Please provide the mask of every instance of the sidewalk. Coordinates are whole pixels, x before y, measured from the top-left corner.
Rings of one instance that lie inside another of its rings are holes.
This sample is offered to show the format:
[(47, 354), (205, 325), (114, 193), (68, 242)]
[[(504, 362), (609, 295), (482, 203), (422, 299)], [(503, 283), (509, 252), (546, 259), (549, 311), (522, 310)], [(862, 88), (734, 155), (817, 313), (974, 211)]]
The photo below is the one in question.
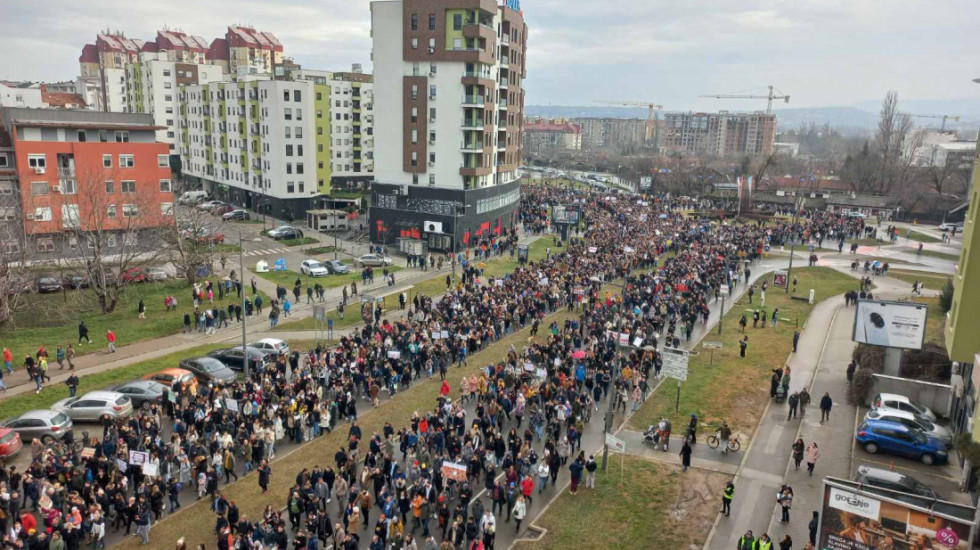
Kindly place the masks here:
[[(78, 377), (106, 371), (204, 345), (227, 342), (229, 346), (241, 343), (241, 325), (231, 322), (228, 328), (224, 328), (211, 335), (197, 332), (189, 333), (179, 333), (116, 347), (118, 351), (110, 356), (103, 351), (78, 356), (74, 360)], [(448, 266), (440, 270), (431, 270), (404, 269), (398, 272), (396, 287), (387, 287), (383, 277), (377, 277), (375, 285), (359, 286), (362, 293), (380, 289), (392, 288), (396, 289), (446, 275), (452, 270)], [(10, 389), (0, 393), (0, 404), (4, 399), (34, 390), (34, 385), (27, 380), (25, 369), (20, 367), (12, 374), (5, 375), (4, 380)], [(252, 321), (246, 323), (246, 334), (250, 340), (271, 337), (287, 339), (282, 331), (270, 332), (268, 321), (263, 317), (255, 316)], [(245, 284), (244, 290), (250, 292), (249, 286), (253, 277), (259, 290), (270, 296), (275, 296), (275, 284), (253, 273), (246, 265)], [(312, 306), (305, 303), (305, 297), (292, 306), (289, 321), (299, 320), (312, 316)], [(55, 362), (50, 360), (48, 373), (52, 380), (46, 382), (45, 387), (60, 385), (73, 371), (58, 370)], [(329, 310), (342, 299), (342, 287), (327, 288), (324, 303)], [(530, 244), (540, 237), (533, 235), (519, 239), (521, 244)], [(336, 331), (338, 336), (351, 328), (359, 330), (359, 325)], [(240, 269), (236, 261), (228, 264), (228, 269)], [(358, 314), (352, 309), (349, 314)], [(313, 337), (311, 332), (305, 338)]]

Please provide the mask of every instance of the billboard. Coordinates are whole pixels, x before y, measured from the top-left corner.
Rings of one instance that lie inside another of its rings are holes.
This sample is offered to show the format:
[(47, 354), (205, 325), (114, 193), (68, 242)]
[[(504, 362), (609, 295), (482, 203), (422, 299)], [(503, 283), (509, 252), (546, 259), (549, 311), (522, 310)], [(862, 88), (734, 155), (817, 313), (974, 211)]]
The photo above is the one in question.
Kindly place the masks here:
[[(956, 516), (938, 512), (938, 506), (931, 513), (927, 507), (932, 501), (922, 499), (923, 507), (905, 502), (905, 495), (884, 490), (879, 494), (864, 490), (856, 483), (826, 478), (824, 482), (824, 494), (822, 511), (819, 522), (817, 550), (907, 550), (922, 549), (945, 550), (967, 550), (970, 544), (973, 509), (943, 502), (945, 510), (955, 510)], [(909, 495), (908, 500), (915, 500), (915, 496)], [(885, 492), (895, 494), (884, 497)]]
[(569, 224), (573, 225), (579, 223), (580, 212), (578, 206), (557, 205), (552, 208), (553, 220), (555, 224)]
[(858, 300), (852, 339), (856, 342), (879, 346), (910, 349), (921, 349), (924, 342), (928, 309), (926, 305), (906, 302), (897, 302), (870, 300)]

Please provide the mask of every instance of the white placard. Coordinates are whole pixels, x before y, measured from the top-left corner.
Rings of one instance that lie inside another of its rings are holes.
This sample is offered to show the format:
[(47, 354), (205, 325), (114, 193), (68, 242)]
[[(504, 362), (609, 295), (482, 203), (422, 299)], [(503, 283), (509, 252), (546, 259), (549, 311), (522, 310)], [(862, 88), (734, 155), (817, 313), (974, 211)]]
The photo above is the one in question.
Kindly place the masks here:
[(225, 404), (226, 408), (230, 411), (238, 412), (240, 410), (238, 401), (234, 399), (225, 399)]
[(543, 379), (547, 376), (547, 372), (546, 369), (544, 369), (538, 368), (540, 369), (536, 369), (535, 373), (537, 378)]
[(624, 441), (617, 438), (611, 434), (606, 433), (605, 438), (605, 442), (608, 447), (610, 451), (621, 453), (625, 453), (626, 449), (626, 446)]
[(142, 465), (142, 472), (145, 476), (152, 477), (156, 477), (158, 474), (158, 464), (147, 462)]
[(140, 451), (135, 451), (131, 450), (129, 453), (129, 464), (136, 465), (143, 465), (149, 461), (149, 453)]
[(434, 340), (438, 340), (441, 338), (441, 334), (437, 331), (432, 331), (431, 336), (432, 339)]
[(673, 348), (664, 348), (662, 355), (663, 362), (661, 373), (666, 377), (673, 378), (682, 381), (686, 381), (688, 372), (688, 365), (689, 357), (686, 351)]
[(400, 351), (396, 350), (388, 350), (387, 353), (387, 357), (391, 359), (400, 359)]
[(632, 344), (633, 347), (640, 347), (644, 341), (643, 338), (637, 337), (635, 337)]
[(441, 338), (444, 339), (448, 339), (449, 337), (449, 332), (445, 330), (442, 330), (441, 333)]
[(588, 252), (591, 253), (596, 253), (597, 251), (597, 247), (593, 246), (589, 246), (591, 247), (588, 247)]

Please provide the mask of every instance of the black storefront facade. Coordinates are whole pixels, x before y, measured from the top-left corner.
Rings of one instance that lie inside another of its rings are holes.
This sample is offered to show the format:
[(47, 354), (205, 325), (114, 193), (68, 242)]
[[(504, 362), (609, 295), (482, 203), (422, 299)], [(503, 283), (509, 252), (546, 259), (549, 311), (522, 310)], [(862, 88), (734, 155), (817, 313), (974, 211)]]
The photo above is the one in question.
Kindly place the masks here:
[(504, 234), (517, 223), (520, 200), (521, 179), (502, 185), (470, 190), (458, 190), (424, 186), (407, 186), (377, 183), (372, 184), (372, 203), (369, 212), (370, 237), (373, 243), (394, 246), (399, 239), (418, 239), (425, 242), (429, 250), (447, 252), (461, 249), (485, 236)]
[(305, 220), (307, 210), (322, 208), (322, 202), (319, 195), (283, 199), (248, 189), (215, 182), (210, 180), (193, 176), (185, 176), (185, 181), (192, 186), (197, 186), (209, 193), (212, 198), (259, 214), (263, 214), (288, 221), (297, 220)]

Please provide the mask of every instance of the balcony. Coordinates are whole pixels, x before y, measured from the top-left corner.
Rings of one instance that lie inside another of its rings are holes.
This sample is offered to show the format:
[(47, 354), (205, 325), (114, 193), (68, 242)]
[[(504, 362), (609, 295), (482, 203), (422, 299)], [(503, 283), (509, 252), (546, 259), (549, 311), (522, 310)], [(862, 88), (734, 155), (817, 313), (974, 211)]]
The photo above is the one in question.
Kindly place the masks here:
[(501, 55), (499, 58), (499, 65), (504, 68), (509, 67), (509, 56), (507, 55)]
[(508, 80), (509, 79), (505, 77), (501, 77), (499, 83), (499, 87), (502, 88), (507, 88), (509, 84)]
[(499, 110), (504, 110), (508, 107), (508, 102), (506, 98), (500, 98), (498, 105)]
[(478, 141), (474, 140), (469, 142), (461, 142), (461, 150), (464, 152), (470, 152), (474, 153), (478, 152), (482, 152), (483, 148), (483, 144)]
[(482, 131), (484, 128), (484, 124), (482, 120), (473, 118), (475, 119), (464, 119), (462, 127), (463, 130), (475, 130)]
[(76, 175), (75, 168), (73, 167), (59, 167), (57, 171), (59, 179), (75, 179)]
[(481, 107), (485, 106), (485, 97), (481, 95), (466, 95), (463, 98), (462, 104), (467, 105)]
[(501, 44), (505, 45), (509, 45), (510, 43), (510, 38), (509, 34), (503, 34), (500, 38), (500, 40)]

